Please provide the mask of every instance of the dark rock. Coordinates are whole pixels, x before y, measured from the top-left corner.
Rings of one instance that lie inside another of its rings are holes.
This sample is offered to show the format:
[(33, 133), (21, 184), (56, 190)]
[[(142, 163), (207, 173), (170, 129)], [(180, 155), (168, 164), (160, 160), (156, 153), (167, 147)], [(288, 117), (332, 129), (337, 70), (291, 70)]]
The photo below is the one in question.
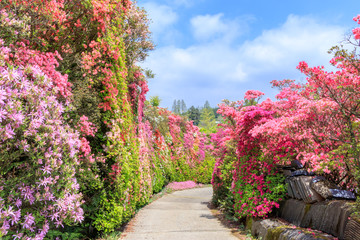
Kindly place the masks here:
[(310, 175), (308, 171), (306, 170), (296, 170), (295, 172), (294, 170), (291, 174), (291, 176), (306, 176)]
[(356, 197), (352, 192), (344, 190), (338, 189), (330, 189), (331, 194), (333, 198), (340, 199), (356, 200)]
[(331, 189), (339, 189), (339, 187), (325, 179), (325, 178), (321, 176), (317, 176), (313, 178), (310, 183), (310, 187), (324, 198), (327, 199), (331, 198), (332, 196)]
[(310, 183), (310, 187), (323, 197), (323, 198), (328, 199), (334, 198), (335, 199), (339, 199), (356, 200), (356, 199), (355, 195), (351, 192), (350, 191), (342, 190), (335, 184), (330, 182), (323, 177), (319, 176), (315, 176)]
[(355, 219), (351, 217), (346, 226), (346, 227), (344, 235), (344, 239), (349, 240), (360, 240), (360, 220)]
[(314, 183), (322, 181), (326, 181), (326, 178), (322, 176), (316, 176), (312, 179), (312, 183)]
[(293, 160), (291, 163), (291, 167), (295, 168), (296, 169), (300, 169), (304, 168), (304, 167), (301, 162), (297, 160)]
[(311, 176), (315, 175), (311, 172), (310, 174), (307, 170), (303, 169), (298, 170), (290, 169), (285, 169), (287, 170), (283, 170), (283, 174), (286, 176), (292, 177), (293, 176), (303, 176), (301, 175), (307, 176)]

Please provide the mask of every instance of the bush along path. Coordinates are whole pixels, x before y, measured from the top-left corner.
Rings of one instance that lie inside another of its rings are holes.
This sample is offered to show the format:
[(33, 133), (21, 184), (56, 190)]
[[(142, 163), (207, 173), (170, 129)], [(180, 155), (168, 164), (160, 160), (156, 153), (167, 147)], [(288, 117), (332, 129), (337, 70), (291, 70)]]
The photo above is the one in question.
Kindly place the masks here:
[[(347, 44), (354, 50), (350, 52), (342, 47), (334, 47), (329, 51), (335, 55), (330, 61), (336, 70), (329, 72), (322, 67), (309, 67), (306, 62), (300, 62), (297, 68), (307, 77), (305, 83), (297, 83), (293, 80), (272, 81), (272, 85), (280, 90), (275, 101), (268, 99), (261, 102), (259, 100), (264, 93), (254, 90), (250, 90), (245, 93), (244, 100), (235, 102), (226, 101), (219, 106), (219, 112), (223, 117), (222, 128), (212, 136), (215, 148), (213, 152), (217, 158), (212, 180), (215, 204), (240, 220), (266, 218), (273, 215), (274, 211), (284, 199), (288, 199), (284, 175), (279, 174), (279, 166), (287, 166), (295, 161), (304, 166), (303, 173), (311, 176), (318, 175), (326, 187), (320, 198), (330, 200), (341, 198), (356, 199), (356, 201), (350, 202), (352, 215), (344, 218), (346, 211), (342, 211), (343, 227), (349, 221), (352, 234), (346, 238), (342, 234), (335, 233), (339, 227), (334, 224), (330, 226), (321, 226), (320, 229), (341, 239), (360, 239), (357, 233), (360, 232), (360, 201), (359, 197), (360, 165), (360, 59), (359, 51), (360, 41), (360, 27), (353, 29), (353, 35), (349, 36)], [(311, 193), (302, 198), (295, 198), (304, 200), (305, 212), (309, 211), (310, 207), (308, 198), (312, 198)], [(329, 216), (325, 213), (323, 223), (328, 218), (338, 218), (339, 215)], [(360, 25), (360, 14), (352, 20)], [(316, 184), (310, 188), (309, 183), (306, 187), (312, 191), (316, 190)], [(343, 197), (339, 197), (340, 193), (346, 193)], [(313, 225), (300, 223), (303, 226)], [(264, 222), (265, 226), (270, 222)]]
[[(211, 141), (190, 121), (146, 101), (147, 79), (151, 74), (138, 66), (138, 62), (144, 60), (155, 45), (151, 42), (146, 12), (130, 0), (81, 0), (1, 0), (0, 5), (0, 239), (76, 239), (93, 238), (118, 228), (128, 221), (137, 210), (148, 203), (152, 194), (158, 192), (169, 182), (195, 181), (201, 183), (212, 183), (214, 191), (213, 201), (238, 219), (268, 217), (286, 196), (285, 178), (277, 173), (277, 165), (287, 165), (293, 160), (299, 160), (307, 169), (356, 194), (358, 203), (360, 172), (360, 58), (358, 52), (360, 41), (360, 28), (355, 28), (348, 42), (354, 46), (352, 53), (338, 46), (330, 50), (335, 56), (330, 62), (338, 71), (329, 73), (322, 67), (310, 67), (302, 61), (297, 68), (307, 76), (307, 81), (301, 85), (292, 80), (272, 81), (273, 86), (281, 89), (275, 100), (258, 101), (263, 94), (258, 91), (247, 91), (244, 101), (225, 102), (219, 106), (219, 112), (224, 118), (219, 131), (211, 136)], [(359, 203), (351, 220), (359, 219)], [(360, 25), (360, 15), (353, 19)]]
[(105, 1), (49, 0), (2, 0), (0, 4), (0, 239), (84, 239), (93, 238), (120, 227), (130, 219), (138, 209), (148, 202), (152, 194), (160, 191), (168, 182), (190, 180), (205, 183), (210, 182), (214, 159), (209, 152), (210, 141), (191, 122), (164, 109), (146, 104), (147, 82), (144, 72), (136, 63), (145, 59), (153, 44), (149, 38), (148, 21), (145, 11), (137, 7), (135, 2), (124, 0)]
[(200, 240), (215, 240), (222, 239), (226, 240), (237, 239), (228, 228), (224, 227), (212, 213), (208, 206), (212, 197), (212, 187), (203, 187), (201, 188), (196, 188), (179, 191), (174, 192), (166, 195), (140, 210), (136, 216), (128, 225), (125, 231), (122, 235), (121, 239), (126, 240), (150, 239), (157, 240), (179, 239)]

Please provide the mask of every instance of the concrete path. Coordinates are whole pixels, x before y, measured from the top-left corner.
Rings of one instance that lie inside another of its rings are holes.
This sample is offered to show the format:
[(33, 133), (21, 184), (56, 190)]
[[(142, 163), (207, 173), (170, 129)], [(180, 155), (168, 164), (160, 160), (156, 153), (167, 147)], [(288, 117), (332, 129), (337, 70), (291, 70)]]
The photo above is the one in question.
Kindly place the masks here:
[(140, 210), (133, 220), (129, 224), (125, 231), (122, 235), (121, 239), (128, 240), (183, 240), (228, 240), (239, 239), (232, 234), (230, 229), (224, 227), (211, 212), (207, 206), (211, 199), (212, 195), (212, 187), (200, 188), (178, 191), (166, 195)]

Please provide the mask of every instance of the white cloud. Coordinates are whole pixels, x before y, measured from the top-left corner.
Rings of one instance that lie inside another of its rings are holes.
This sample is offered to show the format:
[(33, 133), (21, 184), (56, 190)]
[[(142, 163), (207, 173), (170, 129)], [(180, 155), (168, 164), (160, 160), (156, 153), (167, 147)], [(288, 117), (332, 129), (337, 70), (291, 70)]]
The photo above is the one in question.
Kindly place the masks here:
[[(314, 64), (327, 64), (330, 56), (327, 53), (329, 48), (341, 41), (345, 31), (342, 27), (336, 26), (325, 25), (318, 22), (313, 18), (290, 15), (285, 23), (279, 28), (264, 31), (260, 36), (253, 40), (245, 42), (241, 47), (240, 52), (243, 58), (247, 58), (249, 67), (250, 66), (262, 65), (261, 71), (267, 71), (275, 68), (280, 70), (285, 67), (296, 66), (298, 62), (303, 60), (310, 61)], [(260, 70), (256, 66), (256, 71)]]
[(173, 0), (174, 4), (180, 6), (190, 7), (193, 6), (194, 2), (194, 0)]
[(191, 19), (191, 23), (195, 37), (199, 40), (206, 40), (212, 37), (220, 34), (224, 34), (229, 31), (229, 26), (222, 20), (223, 14), (219, 14), (213, 15), (209, 15), (197, 16)]
[(146, 9), (146, 10), (149, 15), (149, 17), (152, 21), (152, 24), (150, 25), (151, 31), (155, 34), (159, 34), (165, 31), (175, 23), (176, 23), (178, 19), (178, 15), (177, 14), (170, 6), (164, 5), (160, 5), (154, 2), (148, 2), (141, 5)]
[(216, 42), (211, 40), (218, 34), (226, 34), (225, 29), (234, 28), (234, 21), (223, 21), (223, 14), (209, 15), (193, 18), (191, 22), (193, 27), (195, 37), (202, 40), (202, 45), (198, 44), (185, 48), (171, 46), (161, 47), (151, 53), (144, 66), (153, 70), (156, 75), (155, 79), (150, 80), (150, 95), (158, 95), (162, 98), (165, 106), (171, 106), (174, 99), (184, 99), (190, 105), (203, 102), (207, 99), (213, 104), (219, 103), (223, 97), (234, 100), (241, 99), (244, 92), (249, 89), (258, 89), (273, 94), (269, 82), (274, 79), (295, 78), (302, 76), (295, 68), (300, 61), (308, 61), (310, 65), (327, 65), (331, 56), (326, 53), (328, 49), (342, 40), (345, 29), (339, 26), (326, 25), (310, 17), (290, 15), (284, 24), (277, 28), (267, 30), (254, 39), (243, 42), (234, 47), (234, 42), (230, 42), (225, 38), (218, 38)]
[(247, 30), (248, 26), (247, 25), (248, 22), (254, 18), (248, 16), (243, 18), (229, 19), (224, 18), (224, 14), (222, 13), (213, 15), (200, 15), (194, 17), (190, 20), (193, 34), (196, 39), (200, 41), (207, 41), (216, 39), (232, 41), (233, 40)]

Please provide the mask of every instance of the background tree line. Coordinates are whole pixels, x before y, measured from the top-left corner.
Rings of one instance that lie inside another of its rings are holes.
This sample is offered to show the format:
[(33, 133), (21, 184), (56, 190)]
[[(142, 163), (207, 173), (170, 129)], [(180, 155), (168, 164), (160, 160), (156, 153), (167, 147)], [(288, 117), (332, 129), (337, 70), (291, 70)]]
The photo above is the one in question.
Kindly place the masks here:
[(183, 99), (179, 100), (175, 99), (172, 106), (172, 112), (183, 116), (188, 118), (188, 120), (193, 121), (194, 125), (198, 126), (202, 132), (207, 133), (212, 133), (216, 132), (218, 123), (220, 123), (222, 120), (221, 116), (217, 113), (218, 107), (211, 107), (209, 102), (210, 101), (206, 100), (203, 106), (192, 106), (188, 109), (185, 102)]

